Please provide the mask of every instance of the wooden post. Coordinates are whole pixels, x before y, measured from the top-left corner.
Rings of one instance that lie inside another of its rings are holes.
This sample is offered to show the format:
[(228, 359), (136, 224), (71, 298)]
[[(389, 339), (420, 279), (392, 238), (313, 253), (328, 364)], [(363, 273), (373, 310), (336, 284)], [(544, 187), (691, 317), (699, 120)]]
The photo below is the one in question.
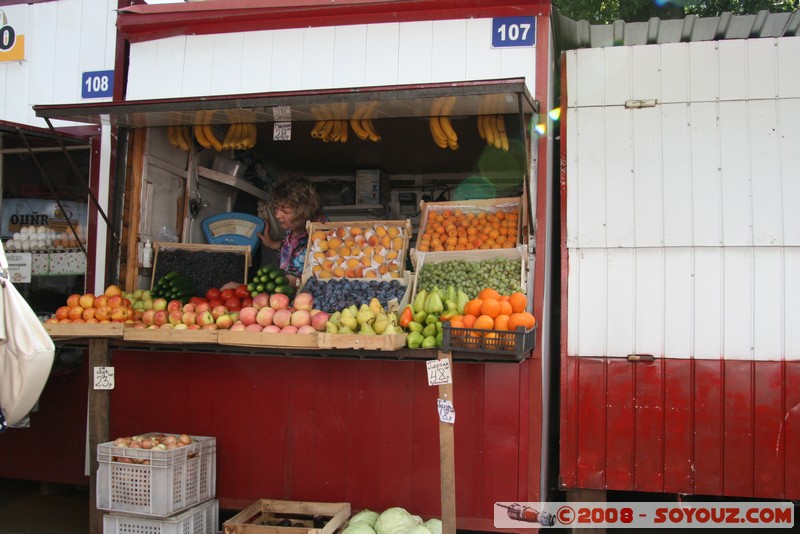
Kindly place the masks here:
[(97, 497), (97, 483), (96, 476), (98, 467), (97, 456), (97, 444), (109, 441), (109, 433), (110, 395), (108, 390), (94, 390), (94, 367), (109, 367), (110, 360), (108, 339), (100, 338), (89, 339), (88, 354), (89, 361), (88, 366), (89, 379), (88, 396), (88, 436), (90, 483), (89, 516), (90, 534), (103, 534), (103, 512), (96, 507)]
[[(440, 421), (439, 426), (440, 448), (441, 517), (443, 534), (455, 534), (456, 530), (455, 472), (454, 467), (454, 424)], [(452, 383), (438, 385), (438, 398), (453, 403), (453, 387)], [(439, 350), (438, 360), (448, 360), (452, 374), (452, 360), (451, 353)]]

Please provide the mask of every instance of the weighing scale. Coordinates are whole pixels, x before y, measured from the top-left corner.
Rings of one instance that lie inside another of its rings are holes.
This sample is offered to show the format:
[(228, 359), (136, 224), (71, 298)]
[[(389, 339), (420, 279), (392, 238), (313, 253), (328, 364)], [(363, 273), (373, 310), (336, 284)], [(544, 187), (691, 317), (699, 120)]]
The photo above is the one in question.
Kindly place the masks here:
[(208, 217), (202, 221), (202, 228), (208, 243), (213, 244), (236, 245), (249, 245), (253, 254), (260, 240), (257, 234), (263, 232), (265, 225), (261, 218), (245, 213), (237, 212), (227, 212)]

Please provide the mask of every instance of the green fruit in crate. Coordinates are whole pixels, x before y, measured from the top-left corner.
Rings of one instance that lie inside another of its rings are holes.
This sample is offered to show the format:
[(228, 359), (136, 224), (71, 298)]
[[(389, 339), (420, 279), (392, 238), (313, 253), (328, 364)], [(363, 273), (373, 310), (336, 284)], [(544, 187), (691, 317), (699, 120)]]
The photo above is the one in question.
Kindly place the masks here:
[(420, 348), (424, 340), (424, 336), (418, 332), (410, 332), (407, 337), (407, 347), (411, 349), (415, 349)]
[(425, 337), (424, 338), (422, 342), (421, 347), (426, 349), (435, 348), (437, 347), (437, 344), (436, 337), (433, 335)]

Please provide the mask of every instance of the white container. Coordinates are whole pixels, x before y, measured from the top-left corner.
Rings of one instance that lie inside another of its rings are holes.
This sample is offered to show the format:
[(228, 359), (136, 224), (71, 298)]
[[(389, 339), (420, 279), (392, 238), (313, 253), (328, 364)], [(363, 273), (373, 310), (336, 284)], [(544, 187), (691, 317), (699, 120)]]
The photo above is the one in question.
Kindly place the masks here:
[(219, 511), (219, 500), (212, 499), (178, 514), (165, 518), (156, 518), (114, 513), (103, 515), (103, 534), (214, 534), (218, 533)]
[[(191, 445), (171, 450), (164, 450), (116, 447), (113, 442), (98, 444), (97, 456), (99, 464), (97, 476), (97, 509), (163, 517), (178, 513), (215, 496), (216, 476), (216, 441), (214, 437), (193, 437)], [(139, 461), (145, 463), (126, 463)], [(145, 437), (154, 435), (146, 433)]]

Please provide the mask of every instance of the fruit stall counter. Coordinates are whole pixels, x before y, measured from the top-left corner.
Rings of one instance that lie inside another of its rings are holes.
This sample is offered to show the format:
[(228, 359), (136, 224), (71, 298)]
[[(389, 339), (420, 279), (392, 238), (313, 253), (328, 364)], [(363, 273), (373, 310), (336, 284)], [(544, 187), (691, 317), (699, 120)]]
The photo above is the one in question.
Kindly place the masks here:
[[(217, 441), (217, 496), (223, 509), (240, 510), (261, 497), (327, 502), (351, 502), (354, 509), (402, 506), (424, 516), (439, 516), (439, 423), (436, 409), (438, 388), (428, 386), (426, 360), (437, 359), (438, 350), (404, 349), (393, 351), (282, 349), (183, 344), (134, 343), (112, 338), (64, 338), (56, 342), (62, 347), (89, 347), (89, 376), (94, 366), (113, 366), (115, 377), (114, 391), (90, 390), (89, 402), (92, 487), (97, 466), (94, 449), (112, 436), (129, 435), (159, 429), (178, 429), (191, 435), (214, 436)], [(461, 360), (454, 352), (453, 385), (458, 421), (454, 443), (458, 528), (491, 530), (492, 502), (485, 495), (518, 497), (525, 494), (528, 468), (527, 459), (518, 455), (519, 446), (527, 441), (530, 404), (528, 382), (540, 380), (538, 367), (530, 358), (516, 363), (480, 363)], [(95, 509), (96, 522), (103, 518)]]

